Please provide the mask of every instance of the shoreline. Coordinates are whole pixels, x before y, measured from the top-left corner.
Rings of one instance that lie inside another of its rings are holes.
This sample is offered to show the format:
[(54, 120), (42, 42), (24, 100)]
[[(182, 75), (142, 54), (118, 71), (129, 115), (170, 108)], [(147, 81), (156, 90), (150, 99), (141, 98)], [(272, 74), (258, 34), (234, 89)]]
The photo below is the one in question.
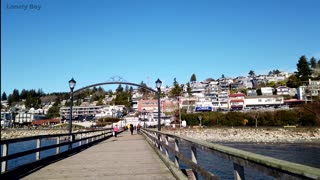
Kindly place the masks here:
[(215, 128), (195, 128), (173, 129), (165, 129), (162, 131), (185, 137), (187, 137), (199, 140), (202, 140), (213, 143), (250, 143), (273, 144), (285, 143), (292, 144), (311, 144), (320, 145), (320, 128), (279, 128), (275, 127), (259, 128), (225, 128)]

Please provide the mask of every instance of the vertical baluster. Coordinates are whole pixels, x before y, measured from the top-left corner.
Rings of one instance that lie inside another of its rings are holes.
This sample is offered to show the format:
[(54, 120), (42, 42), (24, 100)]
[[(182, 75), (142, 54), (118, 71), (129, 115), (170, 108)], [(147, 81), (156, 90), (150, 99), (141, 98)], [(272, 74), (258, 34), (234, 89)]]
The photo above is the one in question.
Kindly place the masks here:
[(244, 171), (244, 170), (243, 166), (240, 165), (234, 162), (233, 164), (234, 168), (234, 176), (236, 180), (245, 180)]
[(89, 142), (88, 136), (89, 137), (87, 132), (86, 134), (86, 139), (87, 137), (86, 142), (87, 145)]
[[(192, 145), (191, 148), (191, 157), (192, 163), (193, 161), (196, 165), (197, 163), (197, 152), (196, 147)], [(192, 173), (193, 179), (198, 179), (198, 176), (196, 171), (192, 170)]]
[[(165, 143), (168, 147), (169, 145), (169, 137), (167, 136), (165, 136)], [(169, 157), (169, 152), (167, 148), (165, 148), (165, 153), (167, 157), (168, 159)]]
[[(59, 135), (56, 139), (56, 144), (59, 145), (60, 143), (60, 137)], [(60, 152), (60, 146), (56, 147), (56, 154), (59, 154)]]
[[(2, 157), (6, 157), (8, 154), (8, 144), (6, 143), (7, 144), (3, 144), (2, 153)], [(1, 164), (2, 168), (1, 166), (1, 173), (6, 172), (7, 168), (7, 161), (5, 160), (6, 161), (2, 161)]]
[[(41, 146), (41, 140), (39, 137), (37, 140), (37, 148), (38, 150)], [(36, 160), (40, 160), (40, 151), (39, 149), (36, 153)]]
[(161, 144), (162, 140), (162, 135), (160, 133), (158, 137), (159, 143), (159, 148), (161, 152), (163, 152), (163, 148)]
[(156, 140), (157, 135), (157, 133), (154, 133), (154, 138), (155, 140), (153, 141), (155, 146), (158, 147), (158, 144)]
[[(179, 142), (176, 138), (175, 140), (175, 151), (178, 152), (179, 152)], [(180, 168), (179, 165), (179, 160), (177, 156), (175, 156), (175, 165), (179, 168)]]
[(82, 144), (82, 134), (83, 133), (79, 134), (80, 137), (79, 146), (83, 145)]

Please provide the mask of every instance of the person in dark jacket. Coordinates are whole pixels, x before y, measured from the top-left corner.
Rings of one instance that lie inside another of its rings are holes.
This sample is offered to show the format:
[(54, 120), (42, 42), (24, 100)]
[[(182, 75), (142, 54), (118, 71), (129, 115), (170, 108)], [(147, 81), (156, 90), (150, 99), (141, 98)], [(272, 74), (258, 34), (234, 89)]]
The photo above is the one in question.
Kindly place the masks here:
[(130, 124), (130, 129), (131, 135), (133, 135), (133, 131), (134, 129), (133, 124)]

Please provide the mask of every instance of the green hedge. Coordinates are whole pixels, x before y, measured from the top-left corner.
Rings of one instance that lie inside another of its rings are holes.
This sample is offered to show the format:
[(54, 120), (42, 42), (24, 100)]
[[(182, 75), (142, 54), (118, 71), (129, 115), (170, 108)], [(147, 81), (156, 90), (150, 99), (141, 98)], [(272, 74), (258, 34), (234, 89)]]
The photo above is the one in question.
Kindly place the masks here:
[(245, 112), (229, 112), (225, 113), (219, 112), (204, 112), (189, 114), (185, 113), (181, 114), (181, 119), (187, 121), (188, 126), (200, 125), (199, 116), (202, 116), (202, 125), (209, 126), (214, 126), (218, 125), (225, 126), (255, 126), (256, 120), (257, 119), (258, 126), (280, 126), (293, 125), (308, 126), (312, 126), (317, 125), (316, 116), (313, 114), (305, 112), (301, 112), (292, 110), (280, 110), (276, 111), (260, 112), (255, 111), (249, 112), (243, 113)]

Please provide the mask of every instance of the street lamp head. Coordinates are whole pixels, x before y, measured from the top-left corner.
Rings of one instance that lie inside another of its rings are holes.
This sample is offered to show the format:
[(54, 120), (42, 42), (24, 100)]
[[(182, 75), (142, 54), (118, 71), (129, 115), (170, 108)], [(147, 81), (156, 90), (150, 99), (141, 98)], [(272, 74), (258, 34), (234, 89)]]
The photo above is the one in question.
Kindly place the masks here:
[(71, 90), (73, 90), (76, 84), (76, 81), (72, 78), (69, 82), (69, 86)]
[(161, 88), (162, 82), (162, 81), (158, 78), (156, 82), (155, 81), (156, 84), (156, 86), (159, 90)]

